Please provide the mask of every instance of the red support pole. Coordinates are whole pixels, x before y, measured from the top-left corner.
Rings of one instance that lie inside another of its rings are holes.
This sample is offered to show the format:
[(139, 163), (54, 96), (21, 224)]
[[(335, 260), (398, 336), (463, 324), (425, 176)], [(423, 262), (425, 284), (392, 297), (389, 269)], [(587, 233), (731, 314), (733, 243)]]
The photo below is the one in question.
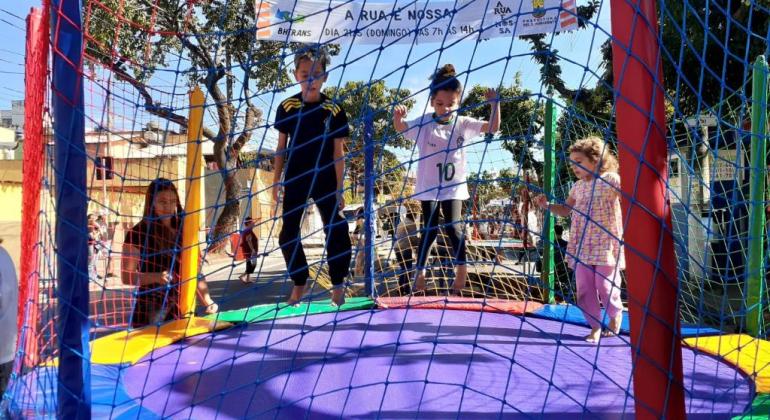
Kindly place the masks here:
[(677, 297), (678, 283), (671, 225), (671, 210), (666, 198), (668, 167), (662, 69), (655, 2), (651, 0), (611, 0), (613, 64), (617, 131), (623, 201), (625, 253), (633, 364), (633, 375), (636, 419), (685, 419), (684, 390), (682, 380), (682, 362)]
[(42, 10), (33, 8), (27, 19), (27, 31), (25, 65), (25, 113), (22, 169), (23, 173), (20, 278), (19, 291), (19, 299), (17, 323), (19, 330), (18, 346), (24, 345), (24, 361), (26, 366), (35, 366), (39, 355), (37, 343), (38, 327), (38, 303), (39, 275), (38, 266), (40, 195), (44, 162), (43, 109), (45, 98), (48, 57), (48, 43), (49, 29), (47, 7)]

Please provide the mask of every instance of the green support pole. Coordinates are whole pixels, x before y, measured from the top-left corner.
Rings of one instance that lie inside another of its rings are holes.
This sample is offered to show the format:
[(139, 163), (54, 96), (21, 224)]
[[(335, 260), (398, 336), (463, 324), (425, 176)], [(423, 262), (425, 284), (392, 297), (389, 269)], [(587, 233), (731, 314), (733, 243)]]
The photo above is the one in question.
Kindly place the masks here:
[(746, 305), (747, 313), (746, 323), (748, 332), (754, 336), (760, 336), (764, 334), (762, 297), (764, 293), (765, 270), (764, 265), (765, 188), (767, 116), (767, 88), (768, 66), (764, 56), (760, 55), (756, 60), (753, 67), (751, 139), (750, 197), (749, 220), (748, 256), (748, 263), (746, 275), (747, 299)]
[[(546, 103), (545, 116), (544, 161), (543, 192), (549, 200), (553, 198), (555, 180), (554, 177), (555, 157), (553, 140), (555, 136), (556, 118), (553, 105), (553, 100), (549, 97)], [(550, 211), (546, 211), (544, 217), (542, 240), (543, 240), (543, 257), (541, 279), (548, 289), (547, 302), (554, 303), (555, 276), (554, 251), (553, 251), (555, 236), (554, 229), (555, 221), (553, 216)]]

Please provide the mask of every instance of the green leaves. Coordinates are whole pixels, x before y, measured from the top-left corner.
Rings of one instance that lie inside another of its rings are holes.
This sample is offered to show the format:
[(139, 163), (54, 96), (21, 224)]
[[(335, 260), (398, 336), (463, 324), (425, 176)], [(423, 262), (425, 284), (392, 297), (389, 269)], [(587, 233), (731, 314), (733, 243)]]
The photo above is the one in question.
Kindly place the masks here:
[[(517, 73), (511, 85), (499, 88), (499, 93), (501, 109), (501, 123), (500, 134), (503, 146), (507, 150), (513, 155), (513, 160), (520, 168), (542, 170), (542, 164), (534, 160), (532, 150), (536, 145), (536, 136), (540, 133), (544, 123), (544, 102), (530, 91), (522, 87), (520, 78)], [(483, 96), (488, 87), (476, 85), (466, 92), (462, 105), (463, 114), (488, 121), (490, 116), (490, 108)]]
[[(708, 2), (704, 0), (689, 0), (685, 2), (668, 2), (658, 5), (660, 26), (663, 41), (662, 58), (666, 91), (672, 93), (679, 117), (687, 117), (715, 106), (725, 119), (730, 115), (737, 118), (747, 97), (751, 95), (749, 82), (752, 62), (759, 55), (765, 53), (770, 15), (767, 2), (758, 2), (751, 6), (742, 1), (726, 2)], [(740, 124), (737, 119), (729, 123)]]
[(476, 197), (478, 203), (482, 207), (494, 199), (499, 198), (507, 198), (511, 196), (511, 191), (513, 184), (513, 171), (509, 168), (501, 170), (498, 176), (493, 175), (490, 171), (485, 170), (480, 173), (476, 172), (469, 173), (467, 179), (469, 192)]
[(84, 0), (84, 8), (85, 50), (88, 58), (107, 66), (117, 65), (140, 81), (147, 81), (159, 65), (164, 65), (166, 54), (178, 47), (178, 43), (171, 37), (158, 35), (166, 29), (157, 23), (158, 10), (176, 10), (177, 1), (161, 0), (152, 3), (136, 0)]
[(411, 142), (396, 133), (392, 125), (392, 108), (399, 103), (410, 109), (415, 104), (408, 89), (388, 88), (384, 81), (367, 82), (363, 81), (352, 81), (340, 87), (329, 87), (324, 90), (325, 94), (339, 103), (347, 114), (350, 122), (351, 134), (347, 148), (347, 172), (353, 186), (357, 186), (363, 181), (364, 169), (363, 141), (366, 115), (370, 113), (374, 128), (373, 137), (376, 141), (375, 154), (375, 164), (385, 169), (377, 188), (381, 192), (390, 194), (393, 188), (400, 188), (406, 168), (397, 158), (394, 152), (386, 148), (404, 149), (411, 147)]

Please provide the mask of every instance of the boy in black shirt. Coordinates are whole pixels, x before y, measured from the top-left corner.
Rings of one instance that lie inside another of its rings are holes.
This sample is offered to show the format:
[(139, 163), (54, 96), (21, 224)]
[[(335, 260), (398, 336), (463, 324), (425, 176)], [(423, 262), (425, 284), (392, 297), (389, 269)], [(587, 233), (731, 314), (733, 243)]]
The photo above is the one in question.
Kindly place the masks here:
[(280, 188), (284, 189), (282, 223), (279, 241), (294, 286), (288, 304), (296, 304), (301, 300), (309, 274), (306, 258), (301, 243), (300, 226), (308, 199), (312, 198), (321, 215), (326, 235), (326, 249), (331, 280), (333, 285), (332, 302), (340, 306), (344, 301), (344, 291), (341, 286), (348, 274), (351, 256), (351, 247), (347, 222), (338, 212), (344, 207), (343, 193), (344, 156), (343, 145), (350, 133), (345, 112), (330, 99), (320, 92), (327, 77), (326, 68), (329, 63), (328, 55), (321, 50), (298, 53), (294, 59), (295, 68), (294, 75), (301, 88), (301, 92), (283, 101), (278, 108), (274, 124), (279, 133), (275, 159), (274, 200), (278, 203)]

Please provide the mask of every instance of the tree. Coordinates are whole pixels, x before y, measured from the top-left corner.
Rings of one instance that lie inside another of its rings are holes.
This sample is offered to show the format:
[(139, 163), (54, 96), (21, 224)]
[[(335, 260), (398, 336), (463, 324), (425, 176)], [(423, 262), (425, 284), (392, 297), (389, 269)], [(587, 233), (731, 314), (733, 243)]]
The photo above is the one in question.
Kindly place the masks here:
[[(615, 123), (613, 115), (613, 95), (612, 52), (611, 45), (608, 40), (600, 48), (602, 58), (598, 73), (600, 77), (595, 87), (590, 89), (581, 89), (576, 94), (579, 100), (567, 101), (567, 105), (560, 113), (556, 126), (556, 137), (553, 142), (556, 155), (556, 166), (555, 171), (557, 194), (563, 189), (563, 185), (569, 181), (572, 175), (569, 169), (569, 155), (568, 151), (570, 144), (579, 139), (594, 136), (607, 139), (614, 139)], [(617, 153), (615, 141), (610, 141), (609, 146)]]
[[(611, 114), (613, 101), (612, 52), (609, 40), (600, 46), (602, 60), (595, 72), (600, 78), (594, 87), (581, 86), (575, 89), (569, 88), (562, 78), (559, 51), (552, 48), (552, 43), (548, 42), (552, 34), (534, 34), (520, 37), (531, 44), (532, 58), (540, 67), (540, 80), (547, 91), (555, 92), (566, 102), (557, 123), (557, 136), (561, 144), (557, 146), (557, 153), (564, 159), (563, 151), (572, 140), (589, 135), (599, 135), (606, 130), (613, 131)], [(579, 31), (587, 28), (588, 24), (598, 11), (602, 1), (592, 0), (586, 4), (577, 7), (578, 25)]]
[[(599, 79), (594, 87), (581, 86), (575, 89), (569, 87), (562, 78), (562, 72), (558, 50), (551, 48), (552, 44), (546, 41), (550, 35), (542, 34), (534, 34), (521, 37), (531, 44), (532, 58), (540, 67), (540, 79), (547, 91), (558, 94), (565, 101), (556, 125), (556, 137), (553, 142), (556, 153), (556, 168), (557, 190), (561, 189), (561, 184), (570, 179), (567, 148), (574, 140), (591, 135), (608, 138), (613, 136), (604, 136), (605, 133), (614, 133), (613, 100), (612, 50), (609, 39), (599, 47), (602, 58), (598, 68), (594, 71)], [(601, 1), (591, 0), (587, 4), (577, 7), (578, 24), (579, 30), (585, 29), (598, 11)], [(539, 177), (543, 173), (538, 171)]]
[[(589, 88), (570, 89), (566, 84), (561, 77), (562, 71), (559, 62), (559, 51), (551, 48), (551, 43), (545, 41), (551, 38), (553, 34), (533, 34), (520, 37), (531, 44), (532, 58), (536, 63), (540, 65), (540, 79), (542, 84), (550, 89), (554, 90), (564, 98), (573, 102), (581, 102), (590, 100), (593, 89)], [(577, 7), (576, 12), (578, 19), (578, 29), (585, 29), (590, 21), (599, 9), (601, 2), (600, 0), (591, 0), (588, 4)]]
[[(685, 2), (657, 2), (662, 43), (661, 49), (667, 119), (688, 117), (712, 107), (721, 118), (736, 126), (742, 123), (740, 114), (744, 113), (746, 98), (750, 97), (750, 82), (751, 66), (756, 57), (766, 51), (766, 40), (770, 19), (767, 3), (692, 0)], [(540, 67), (541, 81), (543, 85), (559, 94), (566, 103), (557, 124), (557, 179), (568, 180), (570, 175), (567, 165), (567, 148), (574, 140), (591, 135), (613, 140), (615, 131), (613, 108), (614, 101), (612, 51), (610, 39), (601, 45), (601, 61), (594, 73), (599, 77), (595, 87), (569, 88), (562, 78), (559, 53), (546, 41), (551, 35), (538, 34), (521, 37), (531, 43), (532, 58)], [(579, 28), (584, 29), (598, 10), (599, 1), (591, 0), (587, 5), (577, 7)], [(680, 123), (672, 127), (679, 130), (684, 129)], [(611, 141), (610, 146), (616, 149), (616, 144)]]
[[(542, 173), (542, 163), (535, 160), (532, 151), (537, 142), (535, 137), (541, 130), (544, 122), (542, 101), (538, 102), (535, 94), (521, 86), (520, 74), (516, 73), (512, 85), (498, 89), (501, 103), (501, 120), (500, 131), (503, 147), (513, 155), (513, 159), (519, 167), (526, 170), (535, 169), (538, 173)], [(467, 93), (462, 104), (463, 114), (487, 121), (490, 117), (490, 108), (483, 96), (487, 87), (477, 86), (472, 87)]]
[[(750, 87), (751, 67), (756, 57), (765, 53), (767, 47), (766, 38), (770, 24), (770, 14), (767, 1), (757, 2), (690, 0), (686, 2), (674, 2), (658, 3), (658, 17), (662, 43), (661, 49), (667, 117), (686, 118), (712, 107), (723, 119), (732, 118), (731, 124), (740, 124), (739, 118), (747, 97), (751, 96)], [(602, 60), (596, 72), (600, 79), (594, 87), (568, 88), (562, 78), (558, 51), (550, 48), (545, 34), (523, 36), (532, 46), (533, 58), (539, 65), (543, 84), (559, 93), (567, 102), (568, 116), (563, 114), (559, 126), (564, 139), (572, 139), (585, 133), (598, 134), (604, 131), (614, 134), (614, 122), (612, 117), (613, 85), (611, 42), (607, 40), (601, 47)], [(593, 0), (586, 5), (578, 7), (579, 25), (583, 29), (597, 11), (600, 2)]]
[(366, 82), (362, 81), (351, 81), (340, 87), (330, 87), (325, 89), (324, 93), (338, 102), (348, 115), (351, 128), (350, 140), (346, 146), (346, 165), (347, 175), (350, 181), (353, 201), (357, 196), (357, 187), (364, 181), (364, 134), (366, 113), (371, 111), (371, 116), (375, 146), (374, 155), (375, 171), (382, 174), (375, 186), (380, 192), (385, 194), (400, 193), (403, 185), (406, 168), (389, 148), (403, 149), (411, 147), (411, 142), (393, 130), (391, 109), (397, 104), (405, 105), (410, 110), (415, 101), (410, 98), (410, 91), (406, 89), (388, 88), (383, 81)]
[[(669, 2), (659, 5), (659, 20), (663, 43), (662, 53), (665, 88), (671, 98), (675, 98), (679, 116), (688, 117), (709, 107), (718, 106), (724, 101), (719, 114), (735, 114), (745, 105), (745, 98), (751, 95), (751, 67), (755, 59), (766, 52), (769, 20), (768, 2), (690, 0), (686, 2)], [(735, 125), (741, 121), (730, 121)]]
[(474, 203), (481, 208), (485, 207), (490, 201), (494, 199), (508, 196), (504, 190), (497, 183), (498, 179), (493, 174), (486, 170), (485, 170), (480, 173), (476, 172), (469, 173), (467, 178), (468, 190), (474, 199)]
[(497, 184), (502, 194), (502, 197), (511, 197), (513, 193), (513, 189), (518, 182), (516, 180), (517, 176), (513, 168), (505, 168), (499, 171), (497, 180)]
[[(102, 66), (135, 89), (143, 100), (142, 106), (146, 112), (169, 121), (186, 130), (188, 124), (187, 117), (155, 98), (162, 93), (150, 85), (157, 68), (168, 67), (169, 61), (176, 60), (188, 67), (178, 73), (186, 75), (191, 85), (202, 85), (216, 109), (216, 131), (204, 127), (203, 135), (214, 142), (214, 156), (225, 185), (225, 204), (212, 233), (216, 250), (228, 234), (234, 230), (240, 210), (238, 195), (241, 187), (236, 177), (239, 153), (261, 121), (261, 110), (252, 103), (252, 90), (265, 91), (283, 88), (289, 84), (289, 75), (282, 61), (288, 51), (283, 43), (256, 41), (254, 7), (252, 0), (203, 1), (171, 0), (84, 0), (85, 57), (91, 65)], [(289, 45), (289, 52), (301, 46)]]

